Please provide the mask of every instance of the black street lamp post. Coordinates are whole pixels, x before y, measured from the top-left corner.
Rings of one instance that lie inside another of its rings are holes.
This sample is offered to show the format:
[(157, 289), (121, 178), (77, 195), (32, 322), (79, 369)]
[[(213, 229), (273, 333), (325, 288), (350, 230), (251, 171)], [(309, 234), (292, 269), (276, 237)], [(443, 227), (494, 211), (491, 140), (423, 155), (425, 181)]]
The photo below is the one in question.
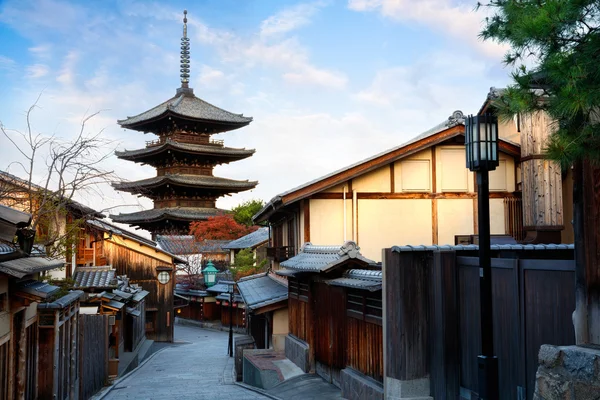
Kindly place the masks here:
[(491, 114), (483, 114), (466, 118), (465, 125), (465, 142), (467, 167), (477, 175), (478, 197), (478, 222), (480, 281), (480, 308), (481, 330), (481, 353), (478, 357), (478, 372), (479, 394), (480, 399), (491, 400), (498, 399), (499, 384), (498, 379), (498, 359), (494, 354), (493, 333), (492, 278), (490, 247), (490, 220), (489, 197), (489, 171), (495, 170), (499, 163), (498, 156), (498, 129), (497, 118)]
[(230, 321), (229, 326), (228, 352), (229, 357), (233, 357), (233, 309), (234, 289), (235, 281), (221, 281), (221, 283), (227, 284), (229, 296), (229, 317)]

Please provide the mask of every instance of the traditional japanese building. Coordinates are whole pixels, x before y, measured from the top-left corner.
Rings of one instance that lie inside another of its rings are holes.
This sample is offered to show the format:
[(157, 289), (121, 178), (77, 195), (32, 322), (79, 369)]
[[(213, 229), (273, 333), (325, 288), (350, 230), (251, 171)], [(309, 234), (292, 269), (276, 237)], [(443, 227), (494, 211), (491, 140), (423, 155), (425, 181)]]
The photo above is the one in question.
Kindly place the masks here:
[(154, 201), (154, 209), (110, 216), (114, 221), (129, 224), (148, 230), (155, 236), (159, 234), (189, 234), (189, 222), (203, 220), (222, 211), (216, 208), (216, 200), (220, 197), (254, 188), (258, 182), (234, 180), (213, 176), (214, 166), (243, 159), (251, 156), (256, 150), (224, 147), (224, 140), (211, 139), (212, 135), (238, 129), (249, 124), (253, 118), (232, 113), (208, 103), (194, 95), (193, 89), (189, 87), (190, 65), (189, 39), (187, 35), (187, 11), (184, 11), (183, 36), (181, 42), (181, 87), (176, 90), (175, 96), (155, 107), (138, 115), (117, 122), (124, 128), (157, 135), (158, 139), (147, 142), (144, 149), (116, 151), (119, 158), (153, 166), (157, 172), (156, 177), (130, 182), (121, 182), (113, 184), (116, 189), (147, 197)]

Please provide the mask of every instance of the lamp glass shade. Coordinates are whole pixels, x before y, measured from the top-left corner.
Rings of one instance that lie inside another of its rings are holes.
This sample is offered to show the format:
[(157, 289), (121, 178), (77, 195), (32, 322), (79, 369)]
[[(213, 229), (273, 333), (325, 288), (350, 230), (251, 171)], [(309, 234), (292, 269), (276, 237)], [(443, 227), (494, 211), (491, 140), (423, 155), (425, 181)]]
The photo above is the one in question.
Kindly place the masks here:
[(465, 146), (467, 167), (472, 171), (489, 170), (495, 170), (499, 163), (498, 154), (498, 127), (497, 118), (491, 114), (487, 113), (482, 115), (472, 116), (468, 116), (465, 120)]
[(211, 261), (210, 260), (207, 264), (206, 268), (202, 271), (204, 278), (205, 286), (210, 287), (214, 285), (216, 280), (216, 275), (219, 271), (216, 269)]

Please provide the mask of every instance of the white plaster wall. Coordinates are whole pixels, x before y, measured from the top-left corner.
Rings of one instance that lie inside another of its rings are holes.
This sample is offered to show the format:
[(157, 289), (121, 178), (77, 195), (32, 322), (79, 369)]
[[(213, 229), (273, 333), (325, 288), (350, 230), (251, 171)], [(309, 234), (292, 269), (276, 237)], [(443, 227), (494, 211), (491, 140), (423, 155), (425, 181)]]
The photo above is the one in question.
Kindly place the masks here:
[(454, 245), (454, 235), (464, 235), (473, 234), (474, 230), (473, 207), (474, 199), (437, 199), (438, 219), (438, 245), (445, 245), (449, 244)]
[(381, 250), (395, 245), (430, 245), (432, 241), (432, 210), (431, 199), (390, 199), (386, 200), (358, 200), (358, 243), (364, 256), (376, 261), (381, 261)]

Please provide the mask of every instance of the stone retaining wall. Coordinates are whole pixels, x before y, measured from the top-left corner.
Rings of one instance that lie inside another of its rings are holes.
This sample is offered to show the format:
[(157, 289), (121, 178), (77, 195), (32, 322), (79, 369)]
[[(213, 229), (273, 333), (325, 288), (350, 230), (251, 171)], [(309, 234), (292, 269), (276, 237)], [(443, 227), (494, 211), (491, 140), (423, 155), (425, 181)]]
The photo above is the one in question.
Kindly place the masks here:
[(340, 374), (341, 382), (342, 397), (349, 400), (384, 400), (384, 390), (382, 384), (352, 369), (347, 368), (342, 370)]
[(538, 354), (539, 365), (536, 375), (536, 382), (534, 400), (554, 399), (559, 400), (575, 399), (580, 400), (594, 400), (600, 398), (600, 346), (591, 347), (542, 345)]
[(288, 334), (285, 338), (285, 356), (294, 363), (305, 372), (310, 372), (310, 367), (309, 345), (306, 343)]

